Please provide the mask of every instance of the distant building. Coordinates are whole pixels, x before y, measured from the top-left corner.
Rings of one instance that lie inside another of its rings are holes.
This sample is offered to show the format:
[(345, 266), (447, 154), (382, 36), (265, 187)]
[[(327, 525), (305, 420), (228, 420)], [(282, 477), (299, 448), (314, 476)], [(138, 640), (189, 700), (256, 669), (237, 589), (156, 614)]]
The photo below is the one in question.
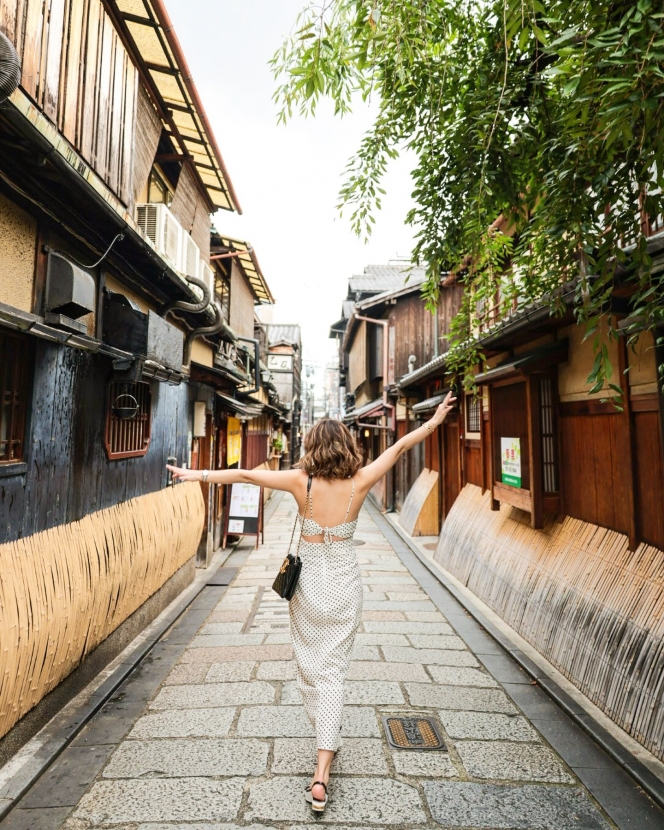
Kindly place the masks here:
[(282, 468), (287, 468), (299, 460), (301, 397), (302, 348), (301, 337), (301, 330), (299, 325), (269, 324), (266, 327), (267, 343), (267, 368), (271, 376), (271, 381), (278, 395), (278, 400), (283, 413), (280, 431), (285, 438), (286, 446), (282, 456)]

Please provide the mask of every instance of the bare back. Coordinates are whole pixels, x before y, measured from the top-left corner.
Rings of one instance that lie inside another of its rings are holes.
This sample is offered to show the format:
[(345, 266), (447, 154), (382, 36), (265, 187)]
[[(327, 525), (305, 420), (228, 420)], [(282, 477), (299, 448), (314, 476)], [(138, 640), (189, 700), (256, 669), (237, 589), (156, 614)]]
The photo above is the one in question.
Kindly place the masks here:
[[(304, 472), (302, 478), (302, 492), (295, 493), (300, 516), (311, 518), (319, 525), (324, 528), (335, 528), (343, 524), (354, 522), (357, 518), (367, 493), (358, 481), (360, 477), (357, 473), (353, 480), (349, 479), (335, 479), (313, 478), (311, 489), (311, 501), (308, 505), (306, 492), (307, 476)], [(302, 535), (303, 540), (311, 542), (324, 542), (323, 534), (316, 535)], [(343, 537), (332, 536), (332, 541), (336, 541)]]

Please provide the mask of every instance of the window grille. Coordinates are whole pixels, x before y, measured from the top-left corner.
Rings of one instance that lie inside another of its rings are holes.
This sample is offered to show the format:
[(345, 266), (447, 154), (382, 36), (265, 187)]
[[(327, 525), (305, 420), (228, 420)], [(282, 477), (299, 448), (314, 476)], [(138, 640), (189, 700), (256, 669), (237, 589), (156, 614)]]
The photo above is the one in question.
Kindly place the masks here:
[(148, 384), (138, 383), (115, 382), (110, 384), (109, 390), (105, 437), (106, 450), (109, 459), (118, 459), (142, 456), (146, 454), (149, 446), (151, 434), (151, 391)]
[(540, 409), (542, 452), (543, 486), (543, 492), (548, 493), (558, 492), (558, 474), (556, 454), (556, 446), (554, 424), (553, 379), (544, 376), (540, 381)]
[(24, 435), (25, 429), (29, 349), (25, 341), (15, 336), (0, 333), (0, 464), (20, 462), (24, 456)]
[(481, 433), (481, 414), (482, 410), (480, 398), (469, 394), (466, 398), (466, 431), (470, 433)]

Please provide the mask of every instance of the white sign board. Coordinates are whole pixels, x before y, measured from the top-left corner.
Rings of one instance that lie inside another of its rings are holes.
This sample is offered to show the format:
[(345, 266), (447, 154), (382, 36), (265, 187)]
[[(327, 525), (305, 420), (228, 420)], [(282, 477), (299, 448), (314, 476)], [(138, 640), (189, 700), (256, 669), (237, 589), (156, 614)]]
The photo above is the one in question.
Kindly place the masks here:
[(243, 533), (244, 529), (244, 520), (229, 520), (228, 525), (228, 533)]
[[(235, 517), (243, 516), (248, 517), (258, 517), (259, 513), (261, 488), (257, 485), (242, 483), (236, 483), (232, 485), (232, 490), (229, 515)], [(229, 522), (229, 531), (233, 532), (230, 526), (231, 522)]]
[(521, 488), (522, 483), (521, 474), (521, 461), (520, 438), (507, 438), (501, 437), (501, 477), (502, 483), (515, 487)]

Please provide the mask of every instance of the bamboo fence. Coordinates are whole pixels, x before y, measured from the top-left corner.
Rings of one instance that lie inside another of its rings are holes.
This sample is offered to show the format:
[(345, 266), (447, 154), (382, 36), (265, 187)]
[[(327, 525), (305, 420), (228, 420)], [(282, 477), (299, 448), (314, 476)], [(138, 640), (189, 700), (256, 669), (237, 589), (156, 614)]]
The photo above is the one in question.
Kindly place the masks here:
[(635, 552), (628, 550), (628, 536), (572, 518), (548, 522), (543, 530), (532, 530), (527, 513), (503, 504), (499, 512), (490, 511), (489, 496), (474, 485), (465, 485), (443, 525), (434, 558), (471, 589), (538, 650), (604, 712), (660, 759), (664, 758), (664, 551), (642, 543)]
[(84, 658), (168, 580), (196, 552), (204, 521), (204, 506), (199, 484), (193, 483), (166, 488), (88, 515), (75, 523), (62, 525), (0, 546), (0, 737), (4, 734), (80, 663)]

